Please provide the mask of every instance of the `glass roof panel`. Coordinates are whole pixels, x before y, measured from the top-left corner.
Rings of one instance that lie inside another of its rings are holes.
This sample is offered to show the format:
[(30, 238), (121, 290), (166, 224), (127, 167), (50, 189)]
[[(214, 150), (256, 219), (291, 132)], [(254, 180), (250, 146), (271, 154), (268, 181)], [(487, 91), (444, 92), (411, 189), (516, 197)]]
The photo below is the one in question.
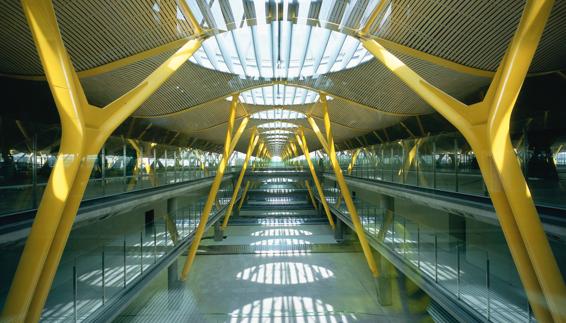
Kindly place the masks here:
[(279, 109), (274, 109), (261, 111), (251, 114), (250, 119), (268, 120), (288, 120), (305, 119), (306, 115), (302, 113), (295, 111), (282, 109), (278, 108)]
[(271, 139), (288, 139), (289, 137), (290, 136), (282, 135), (269, 135), (265, 136), (268, 140)]
[(291, 129), (296, 128), (299, 126), (297, 125), (292, 123), (280, 121), (275, 121), (273, 122), (269, 122), (258, 125), (258, 128), (263, 129)]
[(269, 135), (273, 134), (276, 135), (292, 135), (293, 133), (292, 131), (279, 129), (274, 129), (276, 130), (271, 130), (263, 131), (262, 134)]
[[(319, 98), (319, 94), (317, 92), (298, 87), (279, 84), (271, 85), (252, 89), (241, 93), (239, 98), (241, 103), (258, 105), (281, 106), (291, 105), (310, 104), (317, 102)], [(233, 98), (230, 96), (225, 99), (230, 102)], [(327, 96), (327, 100), (332, 100), (332, 96)]]
[[(294, 24), (289, 21), (282, 21), (265, 24), (265, 4), (261, 1), (256, 1), (255, 5), (258, 24), (219, 33), (205, 40), (202, 46), (189, 61), (210, 69), (238, 75), (243, 78), (284, 79), (301, 79), (305, 77), (314, 77), (326, 73), (353, 67), (371, 59), (372, 55), (366, 55), (367, 51), (360, 44), (358, 40), (345, 34), (325, 28), (301, 24)], [(225, 21), (217, 5), (213, 5), (212, 12), (216, 21)], [(224, 22), (218, 26), (225, 26)]]

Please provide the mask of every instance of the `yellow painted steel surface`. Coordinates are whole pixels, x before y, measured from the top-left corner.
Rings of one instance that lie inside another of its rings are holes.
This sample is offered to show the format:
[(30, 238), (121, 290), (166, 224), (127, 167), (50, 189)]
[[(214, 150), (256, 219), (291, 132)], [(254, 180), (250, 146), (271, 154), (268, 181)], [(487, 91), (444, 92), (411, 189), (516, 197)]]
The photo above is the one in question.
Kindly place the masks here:
[(529, 0), (526, 4), (517, 30), (482, 102), (467, 106), (426, 81), (376, 41), (362, 36), (363, 45), (369, 51), (422, 98), (447, 119), (463, 134), (473, 149), (511, 252), (535, 316), (540, 322), (566, 322), (566, 287), (544, 231), (527, 184), (522, 173), (509, 136), (509, 120), (519, 92), (530, 65), (554, 2), (550, 0), (541, 1)]
[[(353, 168), (354, 167), (360, 152), (361, 152), (361, 149), (359, 147), (358, 150), (357, 148), (352, 156), (352, 157), (347, 169), (347, 174), (350, 175), (352, 174)], [(342, 195), (339, 195), (336, 203), (335, 206), (337, 208), (340, 206), (342, 198)]]
[(376, 263), (370, 246), (368, 242), (358, 214), (354, 204), (348, 187), (346, 183), (336, 156), (336, 153), (331, 129), (326, 97), (322, 92), (320, 95), (321, 105), (323, 110), (326, 139), (323, 135), (313, 119), (309, 116), (308, 121), (320, 142), (325, 149), (329, 157), (341, 192), (349, 213), (367, 262), (371, 272), (374, 277), (378, 277), (379, 275)]
[(316, 209), (314, 210), (318, 209), (314, 196), (309, 183), (308, 180), (304, 180), (305, 186), (308, 192), (309, 197), (313, 206)]
[(310, 157), (310, 153), (308, 148), (308, 144), (305, 135), (304, 137), (304, 132), (299, 132), (301, 133), (296, 135), (297, 141), (302, 149), (310, 171), (317, 190), (319, 193), (320, 200), (330, 225), (334, 231), (335, 225), (325, 196), (324, 191), (316, 173), (314, 166)]
[(223, 156), (218, 166), (214, 180), (210, 189), (208, 197), (202, 212), (199, 224), (197, 228), (192, 242), (189, 248), (188, 255), (184, 264), (181, 276), (181, 280), (186, 280), (196, 256), (197, 250), (203, 235), (217, 194), (229, 159), (232, 153), (234, 148), (242, 134), (249, 120), (247, 117), (243, 119), (238, 129), (234, 135), (232, 135), (238, 99), (237, 94), (233, 98), (230, 110), (230, 116), (225, 139), (225, 145)]
[(245, 200), (248, 191), (250, 187), (250, 181), (247, 181), (243, 192), (242, 195), (240, 202), (238, 206), (238, 209), (241, 209)]
[(51, 1), (41, 0), (23, 0), (22, 6), (34, 38), (39, 55), (60, 116), (62, 127), (62, 139), (57, 161), (50, 177), (23, 252), (5, 304), (2, 316), (2, 321), (38, 321), (50, 288), (94, 163), (94, 158), (110, 134), (170, 77), (200, 46), (201, 41), (197, 39), (189, 41), (137, 86), (105, 107), (99, 108), (89, 105), (79, 80), (63, 43)]
[[(235, 186), (233, 192), (231, 199), (226, 211), (222, 225), (222, 229), (226, 229), (227, 225), (233, 209), (236, 200), (238, 195), (239, 189), (242, 183), (247, 167), (250, 158), (259, 139), (259, 135), (255, 132), (250, 138), (250, 139), (245, 158), (238, 178)], [(244, 196), (241, 197), (244, 198)]]

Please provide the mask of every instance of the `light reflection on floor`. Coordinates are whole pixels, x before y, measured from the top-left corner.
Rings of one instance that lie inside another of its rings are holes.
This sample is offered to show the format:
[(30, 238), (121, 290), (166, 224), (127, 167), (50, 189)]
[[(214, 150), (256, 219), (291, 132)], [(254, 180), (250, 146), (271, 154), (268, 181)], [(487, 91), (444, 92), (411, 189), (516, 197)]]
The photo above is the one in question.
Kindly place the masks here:
[(284, 246), (301, 245), (305, 245), (312, 244), (308, 241), (303, 239), (293, 238), (272, 238), (270, 239), (262, 240), (250, 243), (250, 245), (255, 246)]
[(257, 231), (252, 233), (251, 236), (258, 236), (262, 237), (269, 236), (269, 237), (274, 236), (310, 236), (313, 234), (311, 231), (305, 230), (295, 229), (281, 228), (278, 228), (274, 229), (268, 229)]
[[(247, 238), (247, 245), (258, 249), (254, 254), (198, 255), (188, 281), (178, 289), (168, 291), (166, 273), (159, 288), (147, 292), (151, 299), (131, 307), (119, 318), (118, 322), (186, 321), (193, 322), (367, 322), (408, 322), (395, 320), (396, 314), (391, 315), (391, 310), (378, 304), (374, 282), (362, 255), (354, 252), (318, 253), (302, 249), (301, 246), (309, 246), (307, 238), (334, 244), (333, 233), (327, 225), (301, 225), (296, 222), (297, 228), (289, 228), (287, 223), (280, 221), (269, 221), (270, 226), (261, 225), (228, 228), (226, 234), (229, 238), (221, 242), (207, 240), (207, 244), (223, 244), (230, 238), (242, 242)], [(180, 257), (179, 267), (183, 265), (184, 257)], [(171, 302), (178, 304), (171, 310)], [(285, 246), (292, 246), (287, 251)], [(265, 237), (269, 239), (258, 240)]]
[(236, 279), (245, 280), (258, 283), (278, 285), (291, 285), (311, 283), (323, 279), (334, 277), (334, 273), (327, 268), (321, 266), (298, 262), (274, 262), (264, 264), (256, 265), (246, 268), (236, 274)]
[[(266, 219), (262, 219), (258, 220), (258, 223), (263, 226), (282, 227), (288, 227), (299, 226), (305, 223), (306, 222), (302, 219), (298, 218), (264, 218)], [(282, 215), (281, 211), (277, 211), (278, 215)]]
[(277, 296), (257, 300), (229, 313), (230, 318), (229, 322), (265, 322), (288, 321), (290, 315), (294, 322), (349, 322), (357, 320), (355, 314), (347, 314), (336, 312), (333, 306), (318, 299), (309, 297), (295, 296)]

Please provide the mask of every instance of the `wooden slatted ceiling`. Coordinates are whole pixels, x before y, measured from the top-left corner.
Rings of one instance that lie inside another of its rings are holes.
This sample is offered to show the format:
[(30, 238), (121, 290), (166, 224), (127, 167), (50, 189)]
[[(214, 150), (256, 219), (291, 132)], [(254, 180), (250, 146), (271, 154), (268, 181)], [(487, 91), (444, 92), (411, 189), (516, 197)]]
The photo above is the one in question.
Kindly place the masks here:
[[(374, 60), (351, 69), (327, 74), (316, 79), (310, 78), (301, 81), (289, 82), (324, 91), (385, 112), (408, 115), (431, 113), (431, 108), (415, 94), (385, 67)], [(157, 92), (148, 99), (136, 113), (137, 116), (157, 116), (176, 112), (256, 86), (267, 85), (269, 81), (245, 79), (229, 74), (210, 70), (188, 62), (181, 67)], [(125, 93), (144, 78), (161, 59), (165, 60), (165, 55), (160, 58), (152, 58), (96, 77), (83, 79), (84, 88), (89, 98), (101, 106)], [(397, 53), (400, 58), (429, 81), (457, 98), (463, 98), (489, 83), (489, 79), (461, 73), (418, 59)]]

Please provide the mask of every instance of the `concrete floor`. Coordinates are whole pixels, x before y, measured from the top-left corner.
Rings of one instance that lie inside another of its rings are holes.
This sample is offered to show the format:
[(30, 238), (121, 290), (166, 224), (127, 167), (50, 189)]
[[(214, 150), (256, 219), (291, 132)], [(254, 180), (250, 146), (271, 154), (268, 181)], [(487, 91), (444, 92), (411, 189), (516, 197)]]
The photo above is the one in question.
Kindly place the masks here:
[[(392, 307), (382, 307), (377, 302), (375, 284), (370, 274), (362, 254), (355, 252), (314, 253), (295, 251), (284, 253), (278, 253), (210, 255), (198, 255), (188, 281), (168, 288), (167, 270), (163, 272), (116, 321), (121, 322), (412, 322), (414, 318), (395, 313)], [(206, 245), (272, 245), (274, 250), (284, 250), (287, 246), (295, 244), (335, 244), (331, 230), (325, 225), (273, 225), (233, 226), (225, 234), (229, 237), (221, 242), (214, 242), (211, 238), (203, 241)], [(179, 272), (185, 259), (181, 257), (178, 262)]]

